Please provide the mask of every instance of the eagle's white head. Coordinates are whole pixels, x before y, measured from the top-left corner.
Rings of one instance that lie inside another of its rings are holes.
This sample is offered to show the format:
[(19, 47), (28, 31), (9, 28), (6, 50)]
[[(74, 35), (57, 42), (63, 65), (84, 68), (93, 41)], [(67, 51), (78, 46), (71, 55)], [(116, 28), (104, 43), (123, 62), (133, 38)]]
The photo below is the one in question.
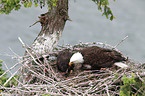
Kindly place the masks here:
[(84, 60), (82, 54), (79, 52), (75, 53), (74, 53), (70, 59), (69, 66), (71, 66), (71, 64), (80, 64), (84, 62)]

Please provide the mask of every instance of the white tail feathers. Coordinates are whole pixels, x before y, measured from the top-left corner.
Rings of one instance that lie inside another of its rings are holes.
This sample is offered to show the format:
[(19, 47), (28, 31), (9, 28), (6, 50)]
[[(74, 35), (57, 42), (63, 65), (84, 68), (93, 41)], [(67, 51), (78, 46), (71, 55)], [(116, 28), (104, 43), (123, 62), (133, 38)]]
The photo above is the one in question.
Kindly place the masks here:
[(113, 64), (115, 65), (122, 68), (127, 68), (129, 66), (121, 62), (117, 62)]

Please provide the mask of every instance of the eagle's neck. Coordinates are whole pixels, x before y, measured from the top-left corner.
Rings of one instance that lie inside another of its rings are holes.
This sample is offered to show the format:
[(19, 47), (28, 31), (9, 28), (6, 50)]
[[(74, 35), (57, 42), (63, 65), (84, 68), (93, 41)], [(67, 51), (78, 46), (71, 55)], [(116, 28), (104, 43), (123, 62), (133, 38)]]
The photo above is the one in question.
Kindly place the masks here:
[(80, 63), (76, 64), (75, 63), (74, 70), (79, 70), (82, 66), (82, 64)]

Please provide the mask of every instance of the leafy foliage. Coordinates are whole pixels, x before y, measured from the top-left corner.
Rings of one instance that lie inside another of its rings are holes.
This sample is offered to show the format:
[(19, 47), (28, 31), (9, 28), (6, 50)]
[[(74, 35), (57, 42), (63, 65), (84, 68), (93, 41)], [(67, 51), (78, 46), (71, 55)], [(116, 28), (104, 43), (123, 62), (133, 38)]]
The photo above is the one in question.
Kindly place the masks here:
[[(4, 84), (7, 79), (6, 75), (7, 77), (7, 74), (6, 74), (1, 77), (0, 78), (0, 85)], [(2, 70), (2, 68), (0, 68), (0, 76), (6, 71)], [(2, 63), (1, 65), (2, 61), (0, 61), (0, 67), (2, 66)]]
[[(100, 10), (102, 12), (103, 11), (103, 14), (102, 15), (105, 15), (107, 19), (109, 18), (112, 21), (115, 17), (113, 14), (111, 10), (110, 7), (108, 7), (109, 3), (108, 0), (91, 0), (94, 1), (97, 5), (98, 6), (98, 10)], [(114, 0), (115, 1), (115, 0)], [(104, 10), (104, 11), (103, 10)], [(110, 17), (110, 18), (109, 17)]]
[(11, 12), (11, 10), (14, 10), (12, 9), (16, 10), (20, 9), (21, 5), (19, 4), (20, 2), (20, 0), (1, 0), (0, 3), (0, 12), (3, 13), (7, 14)]
[[(1, 69), (3, 68), (0, 68), (0, 85), (3, 85), (6, 81), (8, 79), (7, 74), (3, 74), (5, 75), (2, 74), (6, 71)], [(18, 76), (16, 75), (11, 79), (12, 80), (5, 85), (6, 86), (12, 86), (17, 84), (16, 80), (13, 78), (18, 78)], [(0, 61), (0, 67), (2, 67), (2, 63), (1, 65), (2, 61)]]
[[(20, 9), (22, 5), (27, 8), (31, 7), (33, 3), (35, 6), (36, 7), (40, 6), (40, 8), (45, 7), (46, 4), (49, 9), (53, 8), (52, 7), (52, 6), (56, 6), (56, 4), (57, 0), (1, 0), (0, 3), (0, 13), (3, 14), (3, 13), (7, 14), (11, 13), (12, 10), (16, 10), (16, 11)], [(108, 8), (109, 3), (108, 0), (91, 0), (93, 1), (97, 4), (98, 8), (99, 11), (100, 9), (101, 13), (103, 10), (103, 14), (101, 15), (105, 15), (107, 19), (110, 18), (108, 19), (113, 20), (115, 17), (112, 12), (110, 8), (109, 6)]]
[(125, 75), (122, 77), (125, 77), (121, 80), (123, 80), (123, 86), (121, 86), (120, 95), (121, 96), (144, 96), (145, 94), (144, 89), (145, 91), (145, 86), (144, 82), (141, 81), (141, 80), (133, 78), (136, 76), (133, 74), (132, 74), (131, 78), (126, 77)]
[(45, 7), (46, 3), (49, 7), (53, 6), (57, 6), (56, 5), (57, 0), (1, 0), (0, 3), (0, 13), (3, 14), (3, 13), (7, 14), (11, 13), (12, 10), (16, 10), (16, 11), (20, 9), (22, 5), (27, 8), (31, 7), (33, 3), (34, 5), (35, 3), (35, 7), (39, 6), (42, 7), (40, 8)]

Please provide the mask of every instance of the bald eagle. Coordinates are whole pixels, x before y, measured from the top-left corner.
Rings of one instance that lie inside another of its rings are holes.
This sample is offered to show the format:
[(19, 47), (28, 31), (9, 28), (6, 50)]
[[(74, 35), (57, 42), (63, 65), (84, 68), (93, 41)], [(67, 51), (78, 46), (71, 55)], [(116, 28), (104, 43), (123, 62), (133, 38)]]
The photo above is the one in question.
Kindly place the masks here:
[(119, 67), (124, 68), (129, 67), (125, 64), (121, 62), (126, 61), (126, 58), (122, 56), (122, 54), (114, 50), (109, 49), (105, 48), (103, 48), (96, 46), (92, 46), (90, 47), (85, 48), (81, 50), (78, 50), (80, 51), (74, 53), (69, 51), (68, 52), (64, 51), (61, 52), (64, 54), (59, 54), (57, 58), (57, 63), (58, 69), (61, 69), (61, 71), (68, 73), (71, 71), (69, 70), (75, 70), (73, 69), (77, 70), (81, 68), (81, 69), (86, 70), (100, 70), (102, 68), (107, 68), (115, 66), (115, 65)]

